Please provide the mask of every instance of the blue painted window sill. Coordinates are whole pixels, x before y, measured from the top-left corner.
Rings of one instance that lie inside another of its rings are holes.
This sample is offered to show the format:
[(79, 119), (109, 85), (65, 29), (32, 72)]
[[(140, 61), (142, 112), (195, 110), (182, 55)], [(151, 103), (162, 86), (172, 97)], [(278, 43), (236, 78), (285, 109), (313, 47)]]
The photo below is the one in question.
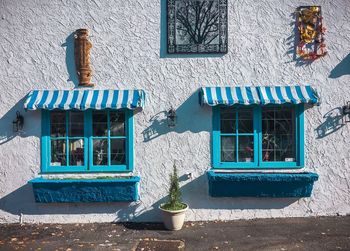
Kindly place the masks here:
[(318, 180), (318, 175), (315, 173), (306, 172), (300, 173), (229, 173), (209, 171), (207, 173), (209, 184), (209, 194), (213, 197), (310, 197), (312, 192), (314, 182)]
[(68, 203), (91, 202), (130, 202), (139, 200), (138, 188), (140, 177), (136, 176), (125, 178), (92, 179), (52, 179), (36, 178), (28, 182), (32, 184), (35, 200), (37, 203)]

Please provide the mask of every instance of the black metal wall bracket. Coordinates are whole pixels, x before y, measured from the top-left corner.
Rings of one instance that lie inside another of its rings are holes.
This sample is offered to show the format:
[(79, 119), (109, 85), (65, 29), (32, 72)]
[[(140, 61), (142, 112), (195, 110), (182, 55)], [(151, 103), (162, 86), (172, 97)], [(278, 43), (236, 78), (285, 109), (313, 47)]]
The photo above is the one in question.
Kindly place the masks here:
[(347, 123), (350, 122), (350, 101), (348, 101), (342, 108), (342, 113), (344, 118), (345, 116), (345, 120), (343, 120)]

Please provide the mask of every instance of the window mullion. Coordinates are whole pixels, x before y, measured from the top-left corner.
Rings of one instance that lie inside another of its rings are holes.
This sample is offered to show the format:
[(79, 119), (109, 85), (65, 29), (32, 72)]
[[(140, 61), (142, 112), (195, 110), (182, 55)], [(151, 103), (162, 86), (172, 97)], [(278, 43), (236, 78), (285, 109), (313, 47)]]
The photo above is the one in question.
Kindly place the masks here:
[[(299, 136), (300, 134), (299, 127), (299, 106), (298, 106), (294, 113), (294, 120), (292, 117), (292, 123), (294, 123), (294, 128), (295, 134), (294, 138), (295, 142), (294, 146), (295, 156), (296, 157), (295, 160), (298, 164), (299, 166), (300, 164), (299, 158), (300, 160), (299, 153), (299, 147), (300, 143), (298, 139), (298, 134)], [(299, 137), (301, 138), (300, 136)]]
[(93, 152), (92, 131), (92, 111), (90, 110), (86, 110), (88, 111), (84, 111), (84, 138), (85, 144), (86, 146), (84, 150), (84, 154), (86, 159), (86, 168), (88, 172), (90, 170), (92, 165)]
[(65, 115), (66, 123), (66, 165), (69, 166), (70, 166), (69, 155), (69, 139), (68, 135), (69, 131), (69, 111), (66, 111), (65, 113), (66, 117)]
[(50, 137), (51, 133), (51, 123), (50, 112), (46, 110), (43, 110), (42, 113), (42, 125), (41, 123), (42, 129), (42, 142), (41, 151), (42, 149), (41, 158), (41, 166), (42, 172), (46, 172), (48, 171), (52, 161), (51, 158), (51, 141)]
[(111, 142), (110, 137), (110, 111), (107, 111), (107, 163), (109, 167), (111, 165), (110, 152), (110, 146)]
[(262, 158), (262, 109), (261, 107), (257, 107), (255, 112), (254, 121), (254, 130), (257, 138), (258, 139), (254, 141), (257, 143), (255, 149), (253, 149), (257, 152), (254, 155), (254, 159), (257, 154), (257, 164), (259, 168), (261, 166)]
[(305, 163), (304, 162), (304, 106), (303, 104), (299, 104), (297, 107), (295, 115), (296, 142), (295, 143), (296, 147), (295, 152), (296, 150), (296, 157), (297, 157), (296, 161), (300, 167), (303, 167)]
[(221, 162), (221, 129), (220, 131), (221, 124), (221, 120), (220, 122), (221, 117), (220, 112), (220, 108), (216, 106), (214, 106), (212, 112), (213, 112), (212, 119), (213, 128), (212, 137), (213, 135), (212, 150), (213, 162), (214, 166), (219, 166)]
[(127, 166), (127, 169), (130, 169), (132, 165), (131, 162), (131, 161), (133, 158), (133, 150), (129, 146), (133, 144), (129, 141), (132, 140), (132, 135), (129, 135), (129, 125), (131, 116), (130, 115), (131, 112), (128, 110), (126, 110), (124, 114), (124, 132), (125, 142), (124, 140), (125, 148), (125, 162)]
[(240, 162), (238, 161), (239, 153), (238, 155), (239, 150), (239, 146), (238, 131), (238, 126), (239, 122), (238, 118), (239, 120), (238, 114), (238, 110), (237, 110), (235, 115), (236, 117), (236, 132), (235, 130), (236, 134), (236, 162)]

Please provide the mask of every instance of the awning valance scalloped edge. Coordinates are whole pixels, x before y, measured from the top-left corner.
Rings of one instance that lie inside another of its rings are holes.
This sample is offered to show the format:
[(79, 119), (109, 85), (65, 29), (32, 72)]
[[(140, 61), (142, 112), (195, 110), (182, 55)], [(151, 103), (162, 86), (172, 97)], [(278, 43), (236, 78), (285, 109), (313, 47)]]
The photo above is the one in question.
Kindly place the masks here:
[(120, 109), (124, 108), (133, 110), (139, 108), (143, 109), (145, 102), (145, 92), (142, 90), (32, 90), (27, 96), (24, 106), (25, 110), (31, 110), (42, 109), (51, 110), (55, 109), (68, 110), (74, 109), (81, 110), (94, 109), (98, 110), (107, 109)]
[(302, 104), (300, 103), (315, 105), (320, 105), (320, 98), (315, 89), (308, 85), (306, 86), (263, 86), (255, 87), (251, 86), (221, 87), (203, 87), (200, 91), (200, 104), (203, 105), (205, 104), (210, 106), (223, 105), (227, 105), (229, 106), (237, 104), (244, 105), (251, 105), (255, 104), (257, 105), (280, 104)]

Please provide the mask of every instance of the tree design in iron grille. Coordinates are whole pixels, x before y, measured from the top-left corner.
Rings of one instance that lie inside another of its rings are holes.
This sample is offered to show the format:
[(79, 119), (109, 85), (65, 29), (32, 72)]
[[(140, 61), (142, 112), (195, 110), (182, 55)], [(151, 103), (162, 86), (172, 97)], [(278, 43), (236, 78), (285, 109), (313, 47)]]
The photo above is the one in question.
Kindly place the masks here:
[(227, 53), (227, 0), (168, 0), (168, 53)]
[(196, 44), (202, 44), (207, 45), (213, 42), (217, 42), (219, 34), (219, 21), (218, 3), (214, 1), (184, 1), (178, 3), (178, 8), (176, 16), (177, 26), (176, 28), (180, 39), (185, 43)]

